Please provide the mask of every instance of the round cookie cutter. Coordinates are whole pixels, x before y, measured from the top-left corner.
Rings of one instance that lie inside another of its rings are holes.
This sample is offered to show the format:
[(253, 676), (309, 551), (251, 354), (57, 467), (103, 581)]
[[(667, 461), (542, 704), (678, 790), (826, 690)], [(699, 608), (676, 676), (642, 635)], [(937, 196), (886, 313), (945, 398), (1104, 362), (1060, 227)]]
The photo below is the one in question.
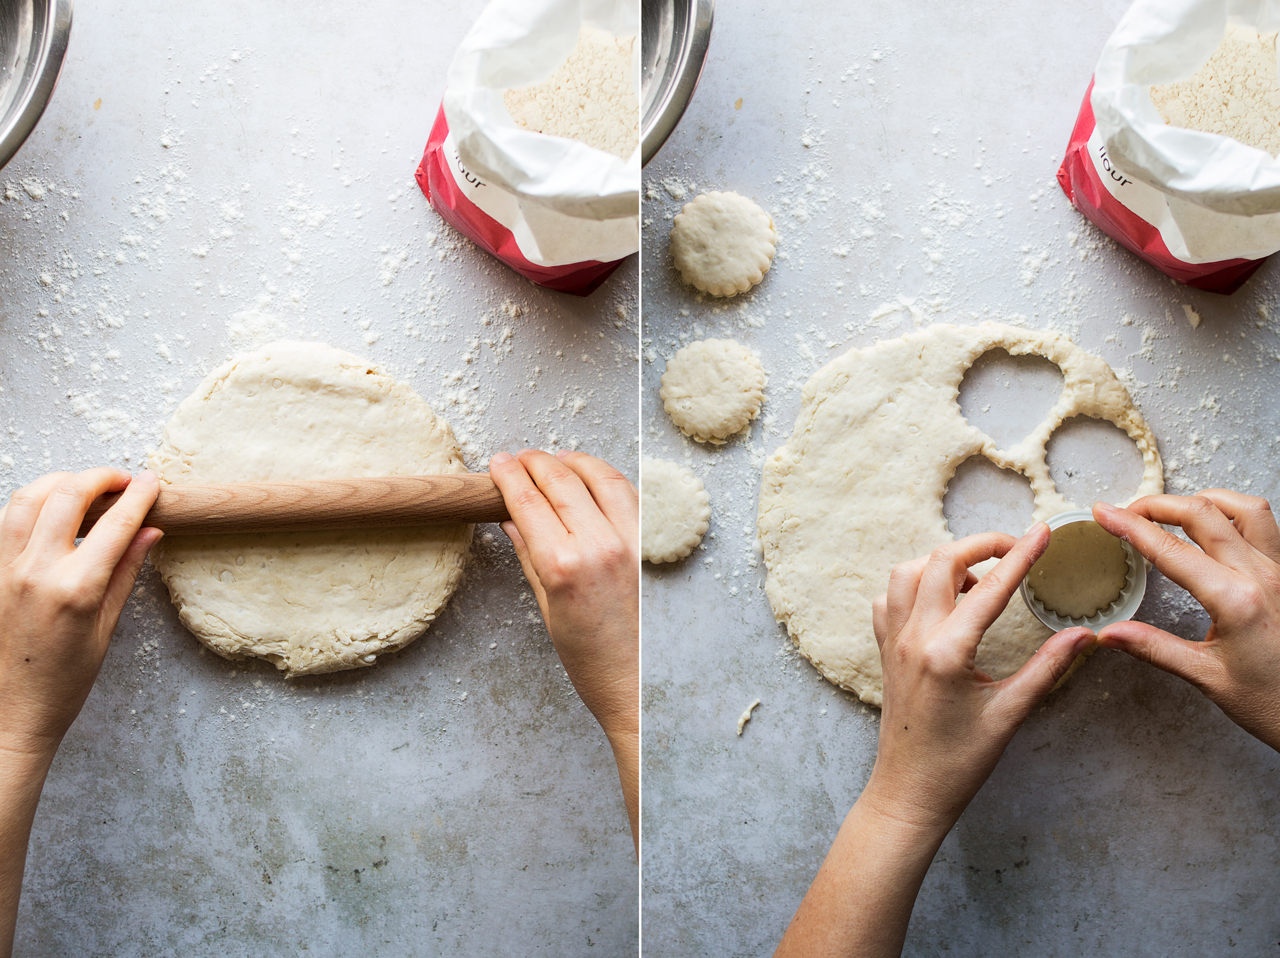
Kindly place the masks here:
[[(1095, 632), (1106, 626), (1131, 619), (1137, 611), (1145, 594), (1147, 575), (1146, 560), (1129, 542), (1121, 539), (1128, 567), (1125, 585), (1120, 594), (1108, 607), (1088, 617), (1070, 618), (1047, 609), (1035, 596), (1028, 584), (1028, 576), (1023, 578), (1019, 591), (1024, 603), (1037, 619), (1056, 632), (1073, 627), (1086, 626)], [(1095, 521), (1090, 510), (1072, 510), (1050, 517), (1046, 523), (1051, 531), (1069, 524)]]

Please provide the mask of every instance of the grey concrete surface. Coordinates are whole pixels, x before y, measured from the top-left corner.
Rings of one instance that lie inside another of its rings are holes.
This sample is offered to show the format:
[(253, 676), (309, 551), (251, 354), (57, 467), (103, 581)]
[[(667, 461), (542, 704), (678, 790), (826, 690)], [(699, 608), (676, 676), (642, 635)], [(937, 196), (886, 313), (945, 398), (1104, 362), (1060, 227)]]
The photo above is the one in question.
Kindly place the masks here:
[[(572, 446), (600, 454), (635, 475), (636, 261), (587, 300), (541, 291), (474, 249), (436, 217), (412, 179), (443, 92), (447, 62), (478, 10), (464, 3), (161, 2), (79, 3), (64, 75), (38, 131), (2, 174), (0, 290), (0, 486), (6, 491), (49, 470), (109, 463), (136, 470), (177, 402), (226, 357), (267, 338), (315, 338), (378, 361), (413, 386), (455, 426), (473, 469), (499, 449)], [(16, 941), (19, 956), (304, 955), (622, 955), (636, 952), (637, 867), (609, 748), (561, 669), (504, 535), (480, 526), (469, 574), (437, 623), (414, 645), (366, 670), (287, 683), (267, 664), (235, 665), (204, 651), (178, 623), (163, 586), (148, 568), (124, 615), (98, 684), (56, 759), (35, 824)]]
[[(1230, 299), (1178, 287), (1111, 243), (1070, 208), (1054, 178), (1098, 51), (1127, 5), (1115, 1), (1049, 5), (1017, 1), (995, 7), (966, 4), (809, 4), (802, 12), (753, 1), (719, 6), (703, 81), (677, 133), (645, 171), (642, 361), (643, 454), (689, 463), (709, 488), (714, 516), (703, 547), (677, 566), (644, 569), (644, 942), (647, 953), (666, 956), (770, 954), (874, 763), (879, 714), (828, 683), (796, 653), (763, 594), (765, 571), (753, 547), (757, 492), (764, 457), (787, 441), (807, 377), (839, 353), (934, 322), (994, 319), (1060, 330), (1120, 371), (1159, 439), (1171, 492), (1221, 485), (1276, 496), (1277, 266), (1272, 262)], [(1280, 757), (1239, 730), (1190, 686), (1116, 653), (1102, 652), (1033, 714), (945, 844), (926, 879), (909, 931), (905, 954), (995, 956), (1274, 954), (1280, 951), (1276, 786)], [(775, 267), (753, 293), (725, 302), (695, 296), (671, 268), (666, 237), (683, 192), (730, 188), (753, 198), (773, 215), (781, 236)], [(718, 334), (757, 348), (769, 377), (764, 408), (748, 437), (713, 450), (683, 439), (664, 414), (656, 390), (666, 361), (684, 341)], [(1071, 424), (1051, 446), (1051, 468), (1082, 497), (1121, 498), (1135, 480), (1132, 451), (1106, 431)], [(1015, 433), (1038, 418), (1044, 370), (986, 357), (964, 392), (984, 399), (963, 408)], [(946, 504), (953, 527), (1027, 524), (1028, 491), (974, 469)], [(1157, 573), (1139, 616), (1189, 638), (1201, 636), (1208, 622), (1197, 604)], [(762, 703), (739, 739), (737, 717), (755, 697)], [(1183, 304), (1203, 318), (1193, 329)]]

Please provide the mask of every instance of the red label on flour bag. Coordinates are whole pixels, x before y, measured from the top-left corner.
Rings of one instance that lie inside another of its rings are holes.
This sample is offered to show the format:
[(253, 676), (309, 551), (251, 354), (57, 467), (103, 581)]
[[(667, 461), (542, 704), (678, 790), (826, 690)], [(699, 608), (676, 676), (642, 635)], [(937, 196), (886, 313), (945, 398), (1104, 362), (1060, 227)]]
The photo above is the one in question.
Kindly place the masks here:
[(1057, 179), (1072, 205), (1096, 226), (1139, 257), (1175, 279), (1194, 288), (1226, 294), (1234, 292), (1265, 262), (1265, 258), (1251, 260), (1239, 259), (1202, 263), (1184, 263), (1170, 252), (1158, 228), (1130, 209), (1124, 202), (1125, 189), (1136, 182), (1118, 169), (1108, 156), (1105, 145), (1097, 135), (1090, 97), (1094, 85), (1090, 82)]
[(492, 0), (463, 40), (450, 67), (447, 89), (415, 178), (440, 216), (486, 251), (532, 281), (549, 288), (585, 296), (602, 284), (622, 260), (638, 251), (640, 170), (638, 84), (634, 46), (638, 31), (638, 6), (630, 0)]
[(521, 251), (511, 230), (486, 213), (467, 196), (468, 191), (478, 193), (488, 185), (464, 167), (454, 151), (444, 149), (448, 134), (447, 120), (441, 106), (415, 178), (433, 207), (451, 225), (483, 249), (533, 282), (551, 289), (586, 296), (603, 283), (623, 260), (619, 259), (604, 263), (589, 261), (568, 265), (541, 266), (529, 260)]
[(1190, 286), (1220, 293), (1233, 293), (1280, 247), (1280, 143), (1274, 139), (1274, 103), (1280, 96), (1274, 33), (1280, 26), (1280, 6), (1222, 0), (1135, 0), (1103, 47), (1057, 177), (1073, 205), (1104, 232), (1166, 274)]

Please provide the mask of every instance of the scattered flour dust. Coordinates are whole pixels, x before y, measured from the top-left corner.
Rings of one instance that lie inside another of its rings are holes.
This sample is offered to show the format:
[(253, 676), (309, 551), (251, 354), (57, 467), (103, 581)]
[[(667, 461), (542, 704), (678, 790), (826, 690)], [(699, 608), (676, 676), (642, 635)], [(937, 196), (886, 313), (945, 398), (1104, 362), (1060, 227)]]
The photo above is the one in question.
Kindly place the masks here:
[[(548, 333), (557, 339), (557, 328), (527, 304), (482, 297), (470, 303), (453, 302), (454, 285), (433, 271), (466, 241), (421, 226), (421, 207), (401, 199), (417, 191), (402, 178), (347, 199), (312, 175), (286, 179), (281, 185), (226, 181), (213, 193), (192, 187), (201, 173), (190, 165), (179, 123), (154, 131), (152, 162), (126, 174), (118, 215), (101, 230), (71, 234), (61, 225), (81, 215), (80, 193), (36, 166), (11, 171), (0, 192), (0, 207), (8, 225), (35, 233), (28, 260), (12, 264), (15, 279), (25, 283), (27, 321), (13, 332), (27, 346), (23, 362), (39, 360), (70, 438), (59, 446), (48, 431), (9, 430), (10, 440), (0, 434), (0, 465), (21, 477), (83, 461), (131, 462), (156, 441), (174, 406), (213, 362), (207, 330), (223, 332), (224, 358), (281, 338), (335, 339), (409, 381), (456, 424), (470, 460), (483, 463), (496, 444), (485, 428), (485, 415), (496, 397), (521, 390), (535, 400), (523, 445), (597, 448), (611, 428), (610, 411), (627, 392), (618, 373), (635, 360), (634, 349), (596, 329), (564, 335), (542, 358)], [(367, 244), (359, 251), (368, 302), (326, 304), (323, 316), (310, 313), (318, 274), (335, 244), (354, 235)], [(414, 218), (416, 232), (389, 245), (358, 235), (375, 196), (389, 201), (391, 213)], [(631, 41), (587, 35), (576, 50), (622, 63), (621, 88), (635, 104)], [(345, 148), (337, 138), (321, 157), (344, 188), (369, 178), (343, 167)], [(268, 223), (279, 239), (258, 258), (259, 243), (245, 232), (246, 223)], [(619, 302), (606, 307), (615, 329), (635, 329), (636, 318)], [(317, 151), (294, 126), (290, 154), (304, 159)], [(229, 63), (207, 69), (197, 82), (223, 85)], [(609, 105), (595, 91), (597, 109)], [(227, 268), (245, 259), (249, 269)]]
[(381, 251), (384, 254), (380, 262), (379, 281), (384, 286), (390, 286), (408, 259), (408, 252), (404, 249), (394, 252), (388, 247), (383, 247)]
[(233, 314), (226, 324), (226, 328), (228, 341), (237, 353), (279, 339), (288, 338), (290, 334), (288, 326), (274, 314), (266, 311), (264, 302), (253, 308)]
[(141, 425), (134, 415), (126, 410), (103, 404), (98, 391), (86, 392), (72, 390), (67, 393), (68, 404), (73, 414), (84, 421), (87, 430), (97, 438), (103, 446), (111, 446), (123, 441), (127, 443), (141, 432)]
[(1227, 136), (1276, 156), (1280, 155), (1280, 128), (1275, 119), (1280, 112), (1280, 80), (1277, 76), (1276, 33), (1260, 35), (1253, 29), (1228, 23), (1223, 40), (1205, 65), (1187, 80), (1152, 87), (1150, 96), (1166, 122), (1170, 125)]
[(503, 92), (504, 102), (514, 121), (527, 130), (576, 140), (625, 159), (633, 153), (638, 139), (638, 104), (632, 72), (634, 38), (618, 39), (599, 29), (583, 26), (576, 46), (562, 66), (546, 80), (528, 87), (508, 89)]

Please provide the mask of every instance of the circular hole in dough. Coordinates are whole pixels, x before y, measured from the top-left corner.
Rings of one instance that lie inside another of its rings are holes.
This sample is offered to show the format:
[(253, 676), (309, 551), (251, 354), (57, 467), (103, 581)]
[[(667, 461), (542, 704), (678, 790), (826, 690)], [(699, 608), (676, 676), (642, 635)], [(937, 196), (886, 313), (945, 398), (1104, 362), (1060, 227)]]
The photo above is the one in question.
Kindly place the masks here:
[(1115, 503), (1131, 500), (1143, 477), (1143, 458), (1133, 440), (1121, 429), (1108, 421), (1078, 416), (1064, 421), (1051, 435), (1046, 448), (1049, 471), (1055, 485), (1065, 498), (1087, 509), (1096, 501)]
[(1061, 397), (1064, 381), (1062, 371), (1051, 361), (1036, 355), (1011, 355), (1006, 349), (993, 349), (984, 353), (968, 368), (961, 383), (958, 401), (964, 418), (973, 426), (990, 436), (998, 449), (1010, 449), (1029, 435)]
[(744, 430), (760, 411), (765, 380), (763, 368), (757, 355), (745, 346), (729, 339), (709, 339), (692, 343), (679, 350), (668, 363), (661, 380), (660, 396), (673, 423), (687, 436), (704, 443), (722, 444), (731, 436)]
[(710, 192), (693, 199), (674, 219), (670, 239), (670, 247), (675, 266), (687, 284), (716, 296), (729, 297), (748, 290), (760, 282), (770, 267), (775, 251), (777, 236), (772, 220), (764, 210), (751, 200), (732, 192)]
[[(226, 658), (263, 657), (292, 677), (371, 665), (379, 654), (405, 646), (421, 635), (438, 615), (461, 578), (472, 535), (471, 525), (336, 531), (165, 537), (150, 554), (186, 627), (205, 645)], [(148, 463), (166, 483), (258, 481), (453, 473), (467, 471), (452, 431), (413, 390), (355, 356), (321, 344), (284, 342), (265, 345), (214, 370), (176, 410)]]
[(709, 525), (710, 512), (709, 497), (700, 479), (688, 468), (666, 460), (648, 459), (642, 461), (640, 478), (641, 504), (641, 558), (654, 563), (672, 562), (687, 556), (698, 546)]
[(1035, 510), (1034, 496), (1027, 478), (1012, 470), (999, 468), (982, 454), (967, 459), (958, 466), (948, 485), (943, 501), (943, 509), (949, 533), (957, 540), (969, 535), (994, 531), (1020, 536), (1030, 527)]

